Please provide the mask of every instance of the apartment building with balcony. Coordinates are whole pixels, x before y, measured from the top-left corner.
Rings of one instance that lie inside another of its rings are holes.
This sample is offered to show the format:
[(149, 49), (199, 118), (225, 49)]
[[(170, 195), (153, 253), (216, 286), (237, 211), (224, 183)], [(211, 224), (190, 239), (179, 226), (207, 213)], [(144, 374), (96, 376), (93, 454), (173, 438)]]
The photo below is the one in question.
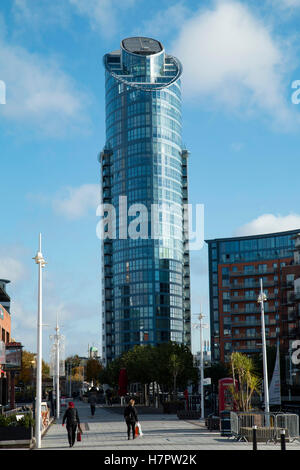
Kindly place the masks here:
[(266, 341), (268, 346), (275, 346), (279, 337), (281, 351), (287, 352), (291, 341), (299, 328), (299, 323), (295, 319), (296, 309), (298, 315), (298, 307), (291, 303), (292, 298), (295, 299), (295, 286), (290, 282), (300, 276), (300, 265), (295, 265), (295, 258), (299, 259), (295, 253), (295, 242), (297, 238), (298, 230), (251, 236), (207, 240), (209, 251), (210, 318), (211, 328), (211, 343), (212, 361), (229, 362), (231, 352), (237, 351), (250, 355), (261, 351), (261, 317), (260, 304), (256, 303), (260, 290), (260, 279), (263, 279), (263, 288), (267, 298), (265, 305), (265, 319)]

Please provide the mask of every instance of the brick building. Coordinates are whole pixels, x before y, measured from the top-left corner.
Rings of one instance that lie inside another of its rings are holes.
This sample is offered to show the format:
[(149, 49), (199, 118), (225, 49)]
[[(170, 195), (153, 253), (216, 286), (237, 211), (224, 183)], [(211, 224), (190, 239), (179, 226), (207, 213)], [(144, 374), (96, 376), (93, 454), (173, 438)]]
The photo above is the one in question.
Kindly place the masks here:
[(10, 281), (0, 279), (0, 339), (5, 343), (9, 343), (11, 336), (11, 327), (10, 306), (10, 298), (6, 291), (6, 285)]
[(10, 305), (10, 298), (6, 291), (6, 285), (11, 281), (0, 279), (0, 404), (7, 404), (8, 385), (7, 378), (6, 374), (2, 370), (2, 366), (4, 362), (3, 354), (5, 354), (5, 345), (9, 343), (11, 339), (11, 328)]
[(260, 289), (260, 278), (263, 278), (263, 287), (267, 297), (265, 304), (266, 343), (270, 346), (275, 346), (279, 337), (281, 352), (288, 354), (291, 343), (299, 332), (300, 270), (300, 241), (299, 230), (262, 235), (207, 240), (209, 251), (210, 316), (211, 328), (211, 350), (213, 362), (221, 361), (228, 362), (232, 351), (238, 351), (250, 355), (261, 351), (261, 329), (260, 306), (257, 302)]

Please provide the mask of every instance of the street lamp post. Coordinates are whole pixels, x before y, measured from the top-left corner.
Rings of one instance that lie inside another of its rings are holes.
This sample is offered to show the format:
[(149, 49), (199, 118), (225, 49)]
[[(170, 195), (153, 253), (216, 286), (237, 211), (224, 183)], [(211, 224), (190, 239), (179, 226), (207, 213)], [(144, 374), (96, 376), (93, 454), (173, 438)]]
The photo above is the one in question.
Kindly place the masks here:
[(69, 368), (69, 396), (72, 397), (72, 385), (71, 380), (72, 376), (71, 378), (72, 374), (72, 364), (70, 363), (68, 364)]
[(260, 282), (260, 293), (258, 297), (257, 302), (260, 303), (261, 307), (261, 319), (262, 341), (263, 363), (264, 385), (264, 397), (265, 409), (265, 413), (269, 413), (269, 400), (268, 377), (267, 363), (266, 344), (265, 330), (264, 307), (264, 303), (267, 299), (267, 297), (263, 291), (263, 281), (261, 277)]
[(201, 390), (201, 419), (204, 419), (204, 370), (203, 351), (203, 335), (202, 328), (203, 328), (202, 324), (202, 320), (204, 317), (203, 313), (199, 315), (200, 327), (200, 370)]
[(204, 316), (201, 312), (198, 316), (198, 318), (200, 323), (198, 324), (193, 324), (192, 326), (196, 328), (200, 328), (200, 383), (201, 405), (201, 416), (200, 420), (205, 418), (204, 399), (204, 369), (203, 348), (203, 328), (207, 328), (207, 325), (202, 323)]
[(60, 366), (59, 347), (59, 343), (60, 337), (59, 333), (58, 318), (57, 320), (56, 329), (55, 327), (56, 333), (55, 337), (56, 339), (56, 373), (56, 415), (57, 419), (59, 418), (60, 414), (60, 384), (59, 380), (60, 374)]
[(39, 249), (36, 256), (33, 258), (38, 266), (38, 308), (37, 331), (37, 347), (36, 370), (36, 396), (35, 419), (35, 429), (36, 447), (39, 448), (41, 447), (41, 412), (42, 390), (42, 269), (45, 265), (45, 261), (42, 254), (41, 247), (42, 243), (42, 238), (40, 233), (39, 238)]
[(58, 322), (58, 314), (57, 318), (55, 330), (55, 335), (51, 335), (50, 338), (54, 340), (54, 352), (53, 359), (53, 387), (56, 392), (56, 418), (58, 419), (60, 416), (60, 360), (61, 362), (60, 355), (60, 345), (63, 337), (60, 334), (60, 330)]

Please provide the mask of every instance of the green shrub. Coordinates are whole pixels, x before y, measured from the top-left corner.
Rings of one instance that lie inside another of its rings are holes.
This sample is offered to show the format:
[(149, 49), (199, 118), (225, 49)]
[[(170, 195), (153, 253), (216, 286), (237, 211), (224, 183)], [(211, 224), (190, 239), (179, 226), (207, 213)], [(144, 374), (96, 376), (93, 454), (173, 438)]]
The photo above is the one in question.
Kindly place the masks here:
[(31, 412), (29, 413), (24, 414), (24, 417), (18, 420), (16, 425), (19, 426), (25, 426), (26, 428), (33, 427), (35, 422), (34, 418), (33, 417)]
[(18, 420), (17, 421), (16, 414), (9, 416), (5, 417), (4, 415), (0, 415), (0, 426), (5, 426), (3, 427), (10, 426), (24, 426), (27, 428), (34, 426), (34, 419), (32, 415), (32, 413), (26, 413), (23, 418), (22, 418)]

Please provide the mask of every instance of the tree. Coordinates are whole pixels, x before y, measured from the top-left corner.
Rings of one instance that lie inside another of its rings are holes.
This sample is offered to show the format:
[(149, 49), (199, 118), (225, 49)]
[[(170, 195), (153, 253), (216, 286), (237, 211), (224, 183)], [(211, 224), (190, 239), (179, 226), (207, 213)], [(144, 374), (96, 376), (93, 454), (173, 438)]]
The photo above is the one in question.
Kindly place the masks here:
[[(193, 355), (187, 346), (172, 342), (159, 344), (155, 349), (155, 380), (167, 391), (174, 390), (174, 376), (176, 373), (176, 387), (178, 386), (184, 390), (190, 381), (196, 385), (198, 382), (198, 368), (194, 366)], [(177, 360), (170, 358), (175, 355)]]
[(174, 354), (171, 354), (170, 357), (169, 363), (171, 371), (172, 371), (174, 388), (173, 389), (174, 397), (177, 396), (177, 385), (176, 383), (178, 375), (182, 369), (183, 365), (183, 363), (181, 359), (178, 355)]
[[(254, 363), (252, 359), (247, 356), (237, 352), (233, 352), (231, 355), (231, 359), (230, 363), (231, 367), (233, 380), (234, 384), (230, 388), (231, 392), (236, 403), (240, 411), (249, 411), (251, 408), (251, 399), (254, 392), (259, 392), (261, 383), (261, 380), (255, 373)], [(236, 389), (236, 382), (237, 381), (238, 386)]]
[(230, 371), (228, 367), (228, 366), (221, 362), (218, 363), (214, 364), (213, 364), (209, 367), (205, 368), (204, 372), (205, 376), (206, 377), (210, 377), (212, 381), (212, 383), (217, 389), (218, 385), (218, 382), (220, 379), (228, 377), (229, 374), (230, 376)]
[(121, 368), (126, 368), (129, 383), (140, 383), (148, 387), (152, 382), (158, 383), (163, 390), (170, 391), (178, 387), (185, 388), (190, 381), (197, 384), (198, 380), (198, 370), (193, 363), (193, 356), (188, 347), (172, 342), (160, 344), (156, 346), (146, 345), (137, 345), (107, 365), (107, 367), (100, 372), (99, 379), (101, 383), (106, 383), (115, 388), (118, 384), (119, 374)]
[(127, 371), (128, 381), (131, 383), (136, 383), (138, 382), (144, 385), (147, 385), (154, 381), (155, 371), (155, 358), (154, 347), (150, 345), (143, 345), (141, 346), (137, 345), (132, 349), (127, 352), (127, 353), (123, 355), (123, 367), (125, 367)]
[(119, 373), (121, 368), (125, 366), (123, 360), (123, 356), (115, 359), (107, 365), (107, 367), (102, 369), (99, 374), (98, 378), (100, 383), (103, 384), (107, 384), (114, 388), (117, 387), (119, 378)]
[[(18, 380), (25, 385), (32, 385), (35, 372), (36, 368), (36, 354), (30, 352), (23, 349), (22, 354), (22, 362), (21, 371), (18, 375)], [(49, 365), (42, 360), (42, 378), (44, 379), (49, 377), (50, 369)]]
[(86, 365), (86, 375), (87, 381), (92, 382), (92, 381), (96, 383), (99, 381), (99, 377), (102, 367), (101, 363), (96, 359), (92, 358), (89, 358)]
[(66, 364), (71, 364), (71, 367), (79, 367), (81, 364), (81, 360), (79, 356), (77, 355), (73, 355), (75, 356), (70, 356), (65, 360)]

